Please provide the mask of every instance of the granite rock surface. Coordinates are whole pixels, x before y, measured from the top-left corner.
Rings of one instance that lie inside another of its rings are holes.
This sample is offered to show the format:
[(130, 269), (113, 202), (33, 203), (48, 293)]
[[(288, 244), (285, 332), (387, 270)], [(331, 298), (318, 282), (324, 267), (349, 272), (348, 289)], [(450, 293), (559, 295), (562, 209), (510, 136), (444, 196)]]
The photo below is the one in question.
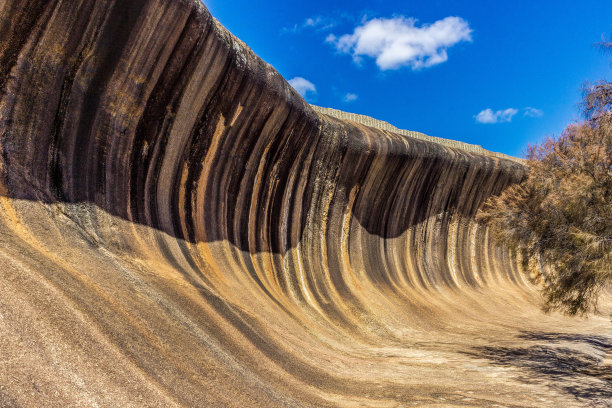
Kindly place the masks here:
[[(487, 228), (474, 220), (483, 201), (525, 177), (522, 163), (485, 152), (479, 153), (327, 116), (308, 105), (277, 72), (219, 24), (198, 0), (3, 0), (0, 11), (0, 407), (120, 407), (485, 406), (609, 406), (612, 395), (612, 331), (608, 317), (594, 316), (588, 321), (541, 313), (537, 288), (528, 280), (520, 256), (494, 244)], [(602, 311), (611, 305), (604, 298)]]

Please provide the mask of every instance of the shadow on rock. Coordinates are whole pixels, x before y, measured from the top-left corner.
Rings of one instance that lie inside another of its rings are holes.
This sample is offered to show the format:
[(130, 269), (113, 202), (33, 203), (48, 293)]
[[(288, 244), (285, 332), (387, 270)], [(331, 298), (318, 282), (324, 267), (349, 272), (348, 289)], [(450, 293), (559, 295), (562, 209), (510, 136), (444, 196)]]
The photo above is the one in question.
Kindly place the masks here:
[(547, 382), (550, 387), (570, 394), (580, 400), (587, 400), (597, 406), (612, 406), (612, 370), (610, 366), (599, 365), (606, 355), (612, 351), (612, 337), (561, 333), (553, 333), (524, 331), (517, 338), (535, 343), (526, 347), (494, 346), (475, 347), (465, 354), (476, 358), (489, 360), (494, 366), (515, 367), (523, 370), (524, 374), (519, 376), (519, 380), (526, 383)]

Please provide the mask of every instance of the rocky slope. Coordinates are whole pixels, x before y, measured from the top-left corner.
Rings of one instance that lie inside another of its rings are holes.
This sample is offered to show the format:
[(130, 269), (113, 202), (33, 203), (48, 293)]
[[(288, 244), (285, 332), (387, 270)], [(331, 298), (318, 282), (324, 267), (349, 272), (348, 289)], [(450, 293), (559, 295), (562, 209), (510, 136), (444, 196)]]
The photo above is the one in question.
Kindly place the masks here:
[(7, 0), (0, 4), (0, 328), (0, 406), (424, 406), (513, 406), (608, 404), (612, 389), (609, 361), (612, 339), (609, 321), (599, 316), (587, 321), (540, 314), (536, 289), (527, 280), (516, 255), (493, 244), (486, 228), (474, 221), (475, 214), (486, 198), (520, 180), (525, 171), (520, 163), (337, 119), (314, 110), (276, 72), (216, 22), (198, 0)]

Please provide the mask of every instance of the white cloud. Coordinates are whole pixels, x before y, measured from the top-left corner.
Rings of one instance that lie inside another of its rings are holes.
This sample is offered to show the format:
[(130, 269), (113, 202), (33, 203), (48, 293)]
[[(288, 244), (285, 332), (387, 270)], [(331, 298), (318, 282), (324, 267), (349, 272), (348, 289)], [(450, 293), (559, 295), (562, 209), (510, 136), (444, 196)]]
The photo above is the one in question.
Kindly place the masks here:
[(510, 108), (504, 110), (500, 110), (494, 111), (489, 108), (482, 111), (474, 116), (478, 123), (487, 124), (493, 124), (498, 123), (511, 122), (513, 117), (518, 113), (518, 109)]
[(525, 108), (524, 109), (524, 116), (533, 118), (542, 117), (544, 113), (543, 112), (542, 110), (531, 107), (527, 107)]
[(301, 77), (296, 77), (288, 81), (288, 82), (302, 97), (306, 97), (310, 93), (317, 93), (315, 85), (311, 82)]
[(294, 26), (290, 28), (284, 27), (281, 32), (295, 33), (294, 34), (300, 33), (303, 29), (314, 29), (320, 31), (330, 30), (335, 27), (338, 23), (336, 19), (331, 17), (316, 16), (307, 18), (300, 24), (294, 24)]
[(343, 98), (343, 101), (348, 103), (356, 101), (358, 99), (358, 95), (353, 93), (346, 93)]
[(330, 43), (335, 43), (337, 39), (337, 38), (333, 33), (331, 34), (330, 34), (326, 37), (325, 42)]
[(445, 62), (448, 58), (447, 49), (452, 46), (462, 41), (471, 41), (471, 29), (466, 21), (459, 17), (447, 17), (429, 25), (416, 26), (417, 20), (401, 16), (389, 19), (379, 18), (365, 21), (354, 30), (353, 34), (346, 34), (339, 37), (331, 34), (326, 38), (326, 42), (333, 44), (338, 51), (347, 54), (351, 54), (357, 63), (364, 56), (375, 58), (377, 64), (381, 70), (397, 69), (404, 66), (409, 66), (414, 70), (433, 66)]
[(304, 23), (303, 25), (306, 27), (313, 27), (317, 25), (320, 21), (320, 17), (316, 17), (318, 18), (307, 18)]

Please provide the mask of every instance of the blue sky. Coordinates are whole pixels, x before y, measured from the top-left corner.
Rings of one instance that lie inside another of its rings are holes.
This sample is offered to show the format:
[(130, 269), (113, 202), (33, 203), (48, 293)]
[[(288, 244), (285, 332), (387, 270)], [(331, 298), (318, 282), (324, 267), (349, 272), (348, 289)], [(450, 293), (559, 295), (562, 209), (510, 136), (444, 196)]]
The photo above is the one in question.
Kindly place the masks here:
[(404, 1), (373, 0), (303, 1), (204, 0), (204, 4), (221, 23), (247, 44), (262, 58), (273, 66), (314, 104), (367, 115), (390, 122), (397, 127), (480, 145), (487, 149), (520, 157), (528, 143), (537, 143), (543, 136), (559, 134), (566, 124), (577, 119), (581, 85), (587, 80), (612, 79), (612, 57), (603, 54), (594, 44), (612, 32), (612, 0), (458, 1), (454, 0)]

